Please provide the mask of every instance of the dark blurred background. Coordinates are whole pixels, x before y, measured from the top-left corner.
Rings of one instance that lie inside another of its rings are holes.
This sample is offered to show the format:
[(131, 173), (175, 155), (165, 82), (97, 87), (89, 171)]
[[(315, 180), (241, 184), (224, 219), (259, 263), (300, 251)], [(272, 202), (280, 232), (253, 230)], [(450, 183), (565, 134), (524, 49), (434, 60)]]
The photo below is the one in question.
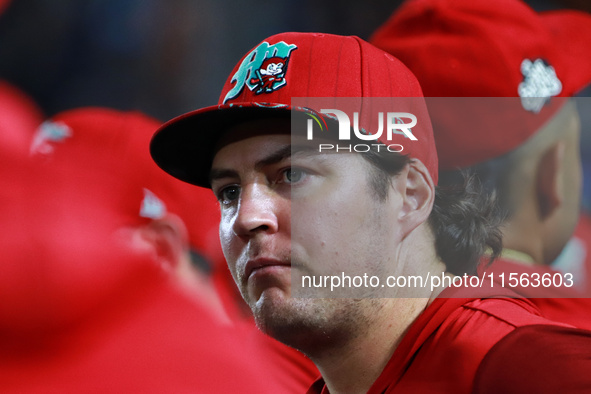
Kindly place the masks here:
[[(400, 4), (402, 0), (327, 0), (277, 1), (255, 0), (13, 0), (0, 17), (0, 77), (18, 86), (34, 98), (48, 116), (69, 108), (92, 105), (106, 106), (124, 110), (139, 109), (163, 121), (187, 111), (216, 103), (222, 84), (234, 65), (245, 52), (267, 36), (284, 31), (312, 31), (359, 36), (366, 39)], [(561, 8), (591, 8), (588, 0), (531, 0), (527, 2), (538, 10)]]

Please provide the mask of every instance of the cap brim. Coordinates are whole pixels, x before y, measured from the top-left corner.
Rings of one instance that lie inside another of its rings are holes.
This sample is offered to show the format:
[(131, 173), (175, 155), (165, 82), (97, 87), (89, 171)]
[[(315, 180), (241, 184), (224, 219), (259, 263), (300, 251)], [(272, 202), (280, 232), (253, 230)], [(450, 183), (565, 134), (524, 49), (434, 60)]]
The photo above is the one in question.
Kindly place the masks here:
[(150, 154), (158, 166), (171, 175), (188, 183), (204, 187), (210, 188), (209, 173), (217, 145), (228, 130), (234, 125), (256, 119), (273, 117), (282, 118), (290, 118), (291, 108), (283, 104), (272, 105), (274, 104), (263, 105), (252, 103), (226, 105), (218, 105), (204, 108), (184, 114), (167, 122), (157, 130), (150, 143)]

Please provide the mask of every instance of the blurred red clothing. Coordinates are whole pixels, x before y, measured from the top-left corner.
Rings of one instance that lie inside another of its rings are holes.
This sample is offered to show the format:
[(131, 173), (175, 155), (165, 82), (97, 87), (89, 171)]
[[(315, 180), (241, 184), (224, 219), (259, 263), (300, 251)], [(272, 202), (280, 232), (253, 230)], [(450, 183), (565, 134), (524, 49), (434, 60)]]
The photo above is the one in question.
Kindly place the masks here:
[(159, 272), (136, 272), (137, 276), (117, 292), (105, 295), (105, 301), (96, 306), (87, 317), (53, 332), (31, 334), (8, 340), (4, 334), (0, 349), (0, 390), (4, 393), (179, 393), (241, 393), (290, 392), (283, 383), (268, 374), (266, 367), (268, 362), (255, 357), (257, 349), (245, 340), (240, 331), (217, 323), (206, 307), (201, 308), (178, 292)]

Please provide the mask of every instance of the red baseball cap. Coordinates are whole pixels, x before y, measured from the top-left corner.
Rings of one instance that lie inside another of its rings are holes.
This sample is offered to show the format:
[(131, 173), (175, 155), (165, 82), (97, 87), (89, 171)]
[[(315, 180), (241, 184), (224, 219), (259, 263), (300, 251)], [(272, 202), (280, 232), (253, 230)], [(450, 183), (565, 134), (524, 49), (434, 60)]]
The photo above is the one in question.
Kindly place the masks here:
[[(591, 15), (574, 11), (556, 11), (537, 13), (520, 0), (408, 0), (371, 37), (370, 42), (395, 56), (405, 63), (418, 78), (426, 97), (473, 97), (473, 100), (427, 100), (435, 129), (440, 168), (445, 170), (468, 166), (497, 157), (514, 149), (524, 142), (549, 120), (566, 100), (556, 98), (573, 96), (591, 82), (591, 52), (587, 49), (591, 38)], [(500, 100), (485, 100), (480, 97), (507, 97), (516, 99)]]
[[(225, 83), (217, 105), (190, 112), (171, 120), (163, 125), (153, 137), (150, 149), (155, 162), (168, 173), (186, 182), (209, 188), (209, 172), (217, 143), (229, 127), (250, 119), (268, 117), (290, 117), (292, 109), (316, 112), (320, 111), (314, 98), (328, 98), (320, 102), (339, 102), (330, 98), (416, 98), (410, 106), (418, 119), (416, 129), (417, 141), (411, 141), (400, 135), (394, 135), (393, 143), (397, 138), (404, 143), (404, 153), (423, 162), (429, 170), (433, 180), (437, 183), (437, 159), (430, 122), (426, 109), (421, 89), (415, 77), (400, 61), (357, 37), (314, 33), (283, 33), (268, 38), (249, 51), (236, 65)], [(367, 128), (374, 127), (374, 121), (364, 124), (368, 110), (360, 108), (360, 125)], [(298, 97), (298, 105), (294, 106), (291, 101)], [(405, 100), (393, 101), (394, 107)]]
[[(168, 210), (160, 195), (166, 195), (169, 185), (144, 150), (148, 147), (150, 134), (159, 127), (161, 123), (139, 112), (125, 112), (104, 108), (89, 107), (65, 111), (54, 116), (40, 126), (31, 142), (29, 154), (33, 160), (44, 160), (65, 178), (75, 179), (84, 174), (89, 174), (92, 183), (98, 185), (96, 199), (106, 205), (111, 204), (112, 209), (120, 214), (128, 224), (139, 224), (163, 217)], [(87, 183), (82, 181), (80, 186)]]
[[(88, 165), (94, 183), (103, 184), (104, 196), (99, 196), (106, 202), (116, 197), (123, 200), (113, 207), (128, 215), (127, 221), (131, 224), (140, 224), (154, 219), (158, 219), (169, 213), (177, 214), (187, 226), (190, 244), (206, 257), (213, 253), (210, 240), (217, 237), (217, 227), (219, 223), (219, 212), (217, 200), (209, 191), (192, 187), (163, 173), (148, 154), (150, 140), (155, 130), (161, 126), (161, 122), (139, 112), (124, 112), (106, 108), (88, 107), (63, 112), (55, 116), (39, 128), (30, 148), (32, 156), (46, 156), (49, 161), (64, 162), (64, 167), (78, 173)], [(108, 186), (113, 180), (119, 186)], [(97, 173), (98, 166), (103, 169)]]

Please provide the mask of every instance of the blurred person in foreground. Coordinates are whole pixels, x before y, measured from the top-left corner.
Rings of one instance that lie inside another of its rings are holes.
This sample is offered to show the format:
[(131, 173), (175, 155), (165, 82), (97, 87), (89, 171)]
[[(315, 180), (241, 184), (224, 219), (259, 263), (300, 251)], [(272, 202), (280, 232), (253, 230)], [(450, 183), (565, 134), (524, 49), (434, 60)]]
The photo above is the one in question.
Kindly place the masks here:
[(256, 349), (241, 339), (241, 332), (228, 326), (203, 291), (201, 298), (188, 296), (166, 271), (181, 264), (185, 254), (186, 234), (181, 221), (163, 201), (172, 201), (176, 189), (151, 162), (147, 149), (150, 136), (159, 123), (141, 114), (97, 108), (84, 108), (61, 113), (44, 123), (32, 137), (11, 145), (0, 144), (1, 175), (0, 210), (3, 232), (0, 243), (3, 253), (0, 280), (0, 391), (24, 393), (43, 392), (78, 393), (83, 392), (148, 393), (281, 392), (283, 386), (262, 373), (266, 364), (256, 356)]
[[(330, 289), (320, 289), (318, 295), (302, 292), (301, 278), (305, 275), (317, 276), (331, 269), (360, 272), (396, 272), (399, 276), (428, 274), (453, 279), (475, 268), (487, 245), (497, 254), (502, 248), (489, 196), (478, 193), (477, 184), (454, 192), (437, 190), (438, 164), (431, 126), (417, 79), (400, 61), (358, 38), (314, 33), (283, 33), (265, 39), (240, 60), (227, 79), (217, 105), (187, 113), (164, 124), (151, 141), (152, 158), (171, 175), (198, 186), (212, 188), (221, 206), (220, 240), (232, 274), (261, 331), (307, 354), (315, 363), (323, 376), (311, 386), (309, 393), (471, 392), (481, 364), (490, 364), (489, 354), (500, 354), (492, 350), (526, 329), (547, 339), (543, 347), (538, 342), (527, 350), (542, 352), (565, 365), (565, 376), (556, 375), (558, 385), (574, 376), (581, 385), (590, 383), (582, 371), (590, 366), (587, 358), (565, 354), (552, 343), (589, 342), (589, 333), (545, 320), (531, 303), (502, 288), (452, 288), (445, 285), (423, 288), (398, 289), (392, 297), (376, 288), (347, 289), (333, 297)], [(347, 134), (335, 113), (359, 120), (350, 143), (377, 138), (373, 151), (321, 151), (317, 143), (337, 143), (337, 132)], [(415, 119), (411, 131), (375, 135), (377, 108), (401, 111)], [(533, 357), (522, 365), (544, 376), (548, 371)], [(534, 381), (513, 387), (513, 392), (532, 392), (539, 388)], [(314, 139), (304, 133), (316, 124), (323, 130)], [(405, 155), (383, 148), (402, 145)], [(370, 98), (386, 98), (384, 107)], [(506, 346), (500, 357), (512, 355)]]
[[(403, 4), (371, 38), (373, 44), (400, 58), (417, 76), (429, 103), (439, 157), (441, 185), (458, 185), (463, 182), (462, 171), (473, 173), (482, 183), (486, 192), (499, 196), (498, 214), (503, 218), (504, 251), (501, 258), (488, 267), (483, 267), (484, 275), (494, 275), (495, 280), (531, 299), (547, 318), (591, 329), (591, 301), (583, 297), (591, 295), (588, 278), (591, 238), (587, 214), (579, 215), (581, 195), (580, 125), (577, 104), (589, 110), (590, 101), (569, 99), (591, 83), (591, 53), (587, 44), (591, 38), (591, 15), (580, 12), (563, 10), (537, 13), (519, 0), (503, 0), (496, 2), (477, 0), (410, 0)], [(578, 230), (560, 259), (561, 273), (553, 265), (572, 235), (578, 220)]]

